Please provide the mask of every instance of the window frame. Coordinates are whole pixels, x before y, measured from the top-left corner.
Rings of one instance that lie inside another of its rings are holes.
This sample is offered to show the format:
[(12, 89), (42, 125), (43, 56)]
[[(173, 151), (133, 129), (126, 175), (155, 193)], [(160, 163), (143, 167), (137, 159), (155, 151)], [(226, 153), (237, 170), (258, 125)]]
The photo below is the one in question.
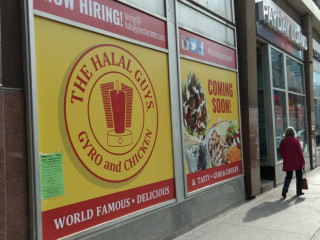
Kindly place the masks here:
[[(320, 103), (320, 96), (316, 96), (314, 93), (314, 97), (313, 101), (315, 102), (315, 100), (319, 101)], [(320, 75), (320, 70), (319, 72), (314, 70), (313, 71), (313, 80), (315, 79), (314, 76), (315, 73)], [(315, 139), (315, 148), (316, 150), (320, 149), (320, 144), (318, 147)], [(315, 119), (314, 120), (316, 124), (316, 115), (315, 113), (315, 117), (314, 115)], [(313, 90), (315, 91), (314, 85), (313, 87), (314, 88)], [(319, 121), (320, 123), (320, 118)], [(315, 86), (315, 83), (314, 84)]]
[[(278, 165), (283, 163), (283, 158), (278, 159), (278, 154), (276, 138), (277, 137), (276, 132), (275, 109), (275, 103), (273, 98), (274, 96), (274, 91), (279, 91), (285, 93), (285, 100), (286, 116), (286, 120), (284, 130), (289, 126), (293, 125), (290, 121), (289, 102), (289, 94), (300, 96), (304, 97), (304, 118), (305, 132), (308, 133), (306, 102), (305, 74), (304, 69), (304, 63), (298, 59), (293, 57), (285, 52), (276, 47), (272, 45), (268, 45), (268, 50), (269, 72), (269, 77), (270, 81), (266, 84), (270, 84), (269, 92), (267, 101), (271, 102), (271, 108), (267, 113), (271, 110), (272, 120), (272, 133), (270, 134), (269, 141), (272, 141), (273, 149), (270, 149), (269, 155), (271, 160), (269, 160), (271, 165)], [(301, 65), (301, 69), (302, 87), (303, 93), (300, 93), (289, 90), (287, 66), (287, 59), (289, 58)], [(284, 89), (276, 87), (274, 87), (272, 72), (272, 66), (271, 51), (274, 50), (282, 54), (283, 54), (282, 63), (284, 67)], [(307, 145), (309, 145), (308, 136), (307, 137)]]

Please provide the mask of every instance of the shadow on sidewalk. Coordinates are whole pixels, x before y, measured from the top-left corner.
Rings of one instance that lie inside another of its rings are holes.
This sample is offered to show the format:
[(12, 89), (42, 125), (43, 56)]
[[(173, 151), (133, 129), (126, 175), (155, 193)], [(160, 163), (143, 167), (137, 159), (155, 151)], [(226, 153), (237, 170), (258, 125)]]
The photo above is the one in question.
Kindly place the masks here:
[(298, 196), (294, 196), (289, 199), (280, 199), (276, 201), (272, 202), (265, 202), (249, 210), (243, 220), (245, 222), (249, 222), (254, 221), (261, 218), (267, 217), (284, 210), (295, 205), (304, 201), (305, 199)]

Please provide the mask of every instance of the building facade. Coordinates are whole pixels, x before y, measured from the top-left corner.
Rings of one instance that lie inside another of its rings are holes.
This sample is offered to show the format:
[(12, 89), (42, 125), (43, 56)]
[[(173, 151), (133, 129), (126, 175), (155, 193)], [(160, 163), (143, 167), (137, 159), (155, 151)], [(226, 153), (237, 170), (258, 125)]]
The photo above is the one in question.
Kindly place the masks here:
[(142, 239), (169, 239), (246, 200), (283, 183), (282, 160), (278, 150), (285, 129), (289, 126), (295, 127), (306, 159), (306, 168), (311, 171), (319, 165), (320, 81), (320, 12), (317, 2), (306, 0), (298, 2), (289, 0), (224, 1), (180, 0), (153, 1), (127, 0), (116, 1), (108, 0), (26, 0), (1, 2), (1, 81), (0, 94), (1, 110), (0, 209), (1, 216), (0, 239), (7, 239)]

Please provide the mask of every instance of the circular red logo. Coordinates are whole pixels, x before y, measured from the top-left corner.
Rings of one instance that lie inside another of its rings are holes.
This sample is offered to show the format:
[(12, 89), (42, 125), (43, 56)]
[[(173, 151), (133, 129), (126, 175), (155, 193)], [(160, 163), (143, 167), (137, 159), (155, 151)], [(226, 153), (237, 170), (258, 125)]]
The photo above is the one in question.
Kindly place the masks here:
[(142, 65), (135, 56), (123, 48), (113, 45), (98, 45), (85, 52), (75, 63), (69, 76), (65, 92), (64, 106), (65, 124), (70, 142), (75, 153), (82, 165), (91, 173), (102, 180), (112, 182), (120, 182), (130, 179), (142, 170), (149, 160), (156, 142), (158, 126), (158, 113), (156, 97), (152, 84), (147, 73)]

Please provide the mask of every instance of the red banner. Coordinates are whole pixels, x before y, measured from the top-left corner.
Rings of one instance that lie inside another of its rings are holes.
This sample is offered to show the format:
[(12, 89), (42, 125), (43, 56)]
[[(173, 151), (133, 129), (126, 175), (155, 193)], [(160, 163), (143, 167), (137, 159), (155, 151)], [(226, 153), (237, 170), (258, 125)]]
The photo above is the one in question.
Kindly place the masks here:
[(188, 174), (187, 177), (187, 184), (188, 192), (192, 192), (199, 189), (203, 188), (216, 183), (226, 180), (239, 175), (242, 174), (242, 161), (239, 161), (235, 162), (211, 168), (193, 173)]
[(281, 105), (276, 105), (275, 103), (274, 107), (275, 111), (275, 118), (276, 126), (277, 124), (278, 128), (283, 129), (283, 122), (284, 124), (283, 117), (283, 109)]
[(146, 43), (159, 47), (167, 49), (167, 39), (166, 22), (155, 17), (129, 7), (116, 1), (108, 0), (61, 0), (57, 1), (53, 0), (34, 0), (34, 9), (42, 12), (47, 13), (93, 27), (107, 31), (127, 37)]
[(297, 104), (297, 108), (298, 120), (298, 126), (299, 130), (304, 129), (304, 108), (301, 104)]
[(175, 198), (175, 192), (174, 179), (171, 179), (117, 193), (97, 198), (50, 210), (46, 211), (42, 213), (43, 239), (57, 239), (109, 221), (145, 208), (170, 200)]
[(180, 53), (182, 54), (202, 60), (221, 65), (233, 69), (237, 69), (236, 58), (236, 50), (199, 36), (189, 32), (179, 28)]

